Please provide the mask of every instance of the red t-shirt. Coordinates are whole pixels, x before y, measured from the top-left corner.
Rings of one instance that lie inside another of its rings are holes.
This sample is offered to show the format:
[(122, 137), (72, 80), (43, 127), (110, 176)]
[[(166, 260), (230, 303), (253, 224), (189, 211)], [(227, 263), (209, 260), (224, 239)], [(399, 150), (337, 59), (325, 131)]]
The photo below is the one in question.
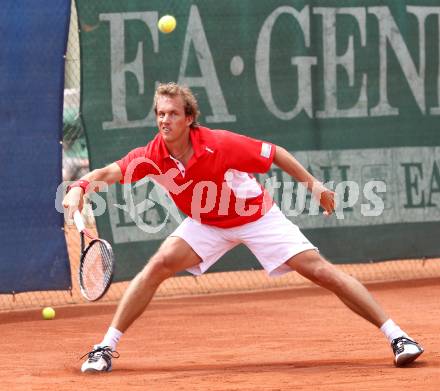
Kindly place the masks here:
[(213, 130), (203, 127), (197, 127), (190, 130), (190, 136), (194, 153), (186, 167), (170, 155), (160, 134), (145, 146), (133, 150), (116, 163), (120, 166), (123, 177), (120, 183), (131, 183), (148, 176), (163, 186), (181, 211), (204, 224), (225, 228), (238, 226), (257, 220), (271, 208), (273, 201), (268, 193), (250, 173), (264, 173), (268, 171), (273, 161), (275, 150), (275, 145), (224, 130)]

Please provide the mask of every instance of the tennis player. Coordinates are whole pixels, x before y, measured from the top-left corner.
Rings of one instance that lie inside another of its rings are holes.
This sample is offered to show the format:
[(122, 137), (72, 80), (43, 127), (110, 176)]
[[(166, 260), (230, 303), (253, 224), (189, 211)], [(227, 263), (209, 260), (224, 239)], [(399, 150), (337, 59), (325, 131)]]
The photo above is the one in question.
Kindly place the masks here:
[(153, 177), (166, 189), (178, 208), (188, 216), (162, 244), (143, 269), (130, 283), (117, 308), (110, 326), (102, 341), (92, 348), (81, 368), (82, 372), (106, 372), (112, 369), (112, 358), (117, 357), (116, 347), (122, 335), (147, 307), (160, 284), (166, 279), (185, 269), (196, 275), (202, 274), (226, 252), (242, 242), (249, 248), (270, 276), (278, 276), (293, 270), (320, 286), (332, 292), (350, 309), (380, 329), (391, 344), (396, 367), (406, 365), (423, 353), (423, 348), (403, 331), (384, 311), (364, 286), (354, 278), (340, 270), (322, 257), (315, 246), (302, 234), (298, 227), (285, 217), (267, 192), (250, 173), (266, 173), (273, 163), (296, 180), (306, 185), (329, 216), (335, 209), (335, 193), (328, 189), (310, 174), (295, 158), (282, 147), (224, 130), (211, 130), (198, 124), (198, 103), (189, 88), (173, 83), (159, 85), (155, 93), (154, 102), (158, 131), (154, 139), (145, 146), (133, 150), (121, 159), (103, 168), (91, 171), (71, 186), (63, 202), (71, 218), (75, 210), (82, 208), (84, 194), (93, 190), (92, 182), (103, 181), (110, 185), (116, 182), (131, 183), (147, 176)]

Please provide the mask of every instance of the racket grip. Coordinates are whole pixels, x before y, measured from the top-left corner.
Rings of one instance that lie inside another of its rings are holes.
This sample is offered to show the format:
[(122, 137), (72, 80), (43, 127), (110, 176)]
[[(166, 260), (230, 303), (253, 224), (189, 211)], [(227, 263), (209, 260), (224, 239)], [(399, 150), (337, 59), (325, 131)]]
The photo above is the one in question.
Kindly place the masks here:
[(82, 233), (85, 229), (85, 225), (83, 219), (79, 210), (76, 210), (74, 213), (74, 222), (78, 231)]

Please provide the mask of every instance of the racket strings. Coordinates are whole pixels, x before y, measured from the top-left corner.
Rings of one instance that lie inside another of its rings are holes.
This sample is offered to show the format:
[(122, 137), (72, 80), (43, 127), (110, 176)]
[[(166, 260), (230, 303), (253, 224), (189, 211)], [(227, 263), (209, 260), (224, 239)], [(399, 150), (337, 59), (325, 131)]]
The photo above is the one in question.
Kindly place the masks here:
[(82, 287), (89, 299), (95, 299), (101, 296), (106, 289), (112, 277), (113, 267), (113, 255), (111, 249), (108, 248), (105, 243), (98, 240), (91, 245), (86, 254), (83, 260), (82, 267)]

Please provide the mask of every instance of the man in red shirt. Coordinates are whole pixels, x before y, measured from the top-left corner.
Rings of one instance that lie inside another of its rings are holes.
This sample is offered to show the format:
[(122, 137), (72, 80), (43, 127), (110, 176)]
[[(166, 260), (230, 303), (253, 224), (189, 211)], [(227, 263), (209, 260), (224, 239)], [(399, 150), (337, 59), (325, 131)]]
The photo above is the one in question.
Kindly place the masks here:
[(110, 326), (101, 343), (95, 345), (80, 369), (84, 372), (103, 372), (112, 370), (111, 358), (122, 335), (147, 307), (159, 285), (166, 279), (185, 269), (196, 275), (204, 272), (226, 252), (241, 242), (249, 247), (266, 271), (273, 276), (294, 270), (315, 283), (333, 292), (353, 311), (379, 328), (391, 343), (395, 365), (400, 366), (410, 363), (423, 353), (423, 348), (406, 334), (388, 316), (363, 285), (325, 260), (295, 225), (284, 216), (266, 191), (250, 173), (266, 173), (273, 163), (308, 188), (317, 199), (328, 216), (335, 209), (335, 193), (320, 183), (289, 153), (282, 147), (223, 130), (212, 130), (201, 126), (196, 122), (199, 114), (197, 102), (189, 89), (170, 82), (157, 87), (154, 102), (159, 134), (147, 145), (133, 150), (120, 160), (100, 169), (93, 170), (71, 186), (62, 203), (71, 219), (75, 210), (82, 208), (84, 194), (95, 189), (91, 182), (130, 183), (150, 176), (165, 188), (179, 209), (189, 216), (163, 243), (144, 268), (130, 283), (119, 304)]

